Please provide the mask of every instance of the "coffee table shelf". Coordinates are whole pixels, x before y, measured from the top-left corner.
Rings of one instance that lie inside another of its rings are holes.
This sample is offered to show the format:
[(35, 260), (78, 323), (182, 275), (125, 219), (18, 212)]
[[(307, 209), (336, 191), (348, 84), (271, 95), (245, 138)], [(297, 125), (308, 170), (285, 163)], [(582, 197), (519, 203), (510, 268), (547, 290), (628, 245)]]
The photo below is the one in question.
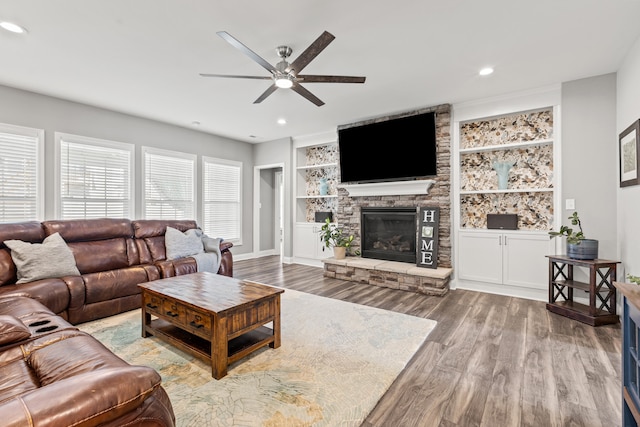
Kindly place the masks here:
[[(172, 324), (168, 321), (160, 318), (155, 318), (150, 321), (149, 325), (146, 325), (145, 330), (149, 333), (162, 339), (175, 347), (195, 356), (208, 363), (211, 361), (211, 342)], [(267, 346), (273, 342), (273, 329), (263, 326), (261, 326), (256, 329), (245, 333), (233, 338), (228, 341), (228, 363), (230, 364), (263, 347)]]

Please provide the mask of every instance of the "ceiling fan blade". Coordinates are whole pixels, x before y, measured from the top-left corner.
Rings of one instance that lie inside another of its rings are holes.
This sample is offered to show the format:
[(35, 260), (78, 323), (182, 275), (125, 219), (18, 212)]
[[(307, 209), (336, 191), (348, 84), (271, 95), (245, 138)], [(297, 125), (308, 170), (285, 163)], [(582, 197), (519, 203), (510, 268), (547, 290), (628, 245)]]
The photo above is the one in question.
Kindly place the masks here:
[(317, 106), (321, 106), (325, 103), (322, 101), (314, 95), (309, 91), (300, 85), (296, 83), (294, 83), (291, 89), (293, 90), (305, 98), (313, 103)]
[(277, 72), (276, 68), (269, 63), (250, 49), (235, 38), (225, 31), (220, 31), (216, 33), (230, 44), (256, 62), (264, 68), (273, 73)]
[(272, 84), (269, 88), (254, 101), (254, 104), (260, 103), (270, 95), (278, 88), (275, 84)]
[(325, 30), (310, 46), (287, 67), (285, 71), (287, 72), (291, 72), (295, 75), (301, 71), (305, 67), (336, 38), (334, 36)]
[(360, 83), (364, 83), (367, 77), (345, 76), (338, 76), (316, 75), (298, 75), (297, 79), (305, 83)]
[(274, 79), (270, 76), (256, 76), (234, 75), (228, 75), (216, 74), (200, 73), (200, 76), (207, 77), (212, 77), (233, 78), (254, 79), (267, 80), (271, 80)]

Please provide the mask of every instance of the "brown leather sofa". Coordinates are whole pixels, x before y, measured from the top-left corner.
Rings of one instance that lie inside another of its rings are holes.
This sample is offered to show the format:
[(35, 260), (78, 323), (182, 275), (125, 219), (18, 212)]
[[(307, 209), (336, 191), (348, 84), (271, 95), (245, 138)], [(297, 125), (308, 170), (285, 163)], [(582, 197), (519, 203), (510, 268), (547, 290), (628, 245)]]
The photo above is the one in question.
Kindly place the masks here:
[(19, 296), (0, 298), (0, 425), (7, 427), (46, 426), (52, 427), (71, 426), (81, 427), (102, 426), (174, 427), (175, 417), (169, 398), (161, 385), (161, 378), (156, 371), (148, 367), (130, 365), (118, 357), (91, 336), (79, 330), (34, 299)]
[[(166, 277), (197, 272), (196, 259), (189, 257), (167, 261), (164, 234), (168, 225), (181, 231), (198, 227), (195, 221), (98, 219), (94, 220), (64, 220), (0, 224), (0, 418), (2, 426), (141, 426), (174, 427), (175, 417), (168, 396), (162, 387), (159, 374), (149, 367), (129, 365), (88, 334), (80, 331), (72, 325), (135, 309), (141, 305), (139, 283)], [(10, 240), (38, 243), (58, 232), (71, 250), (79, 275), (45, 278), (18, 284), (17, 270), (5, 241)], [(233, 265), (230, 242), (222, 242), (219, 273), (232, 277)]]
[[(195, 259), (190, 257), (173, 260), (166, 260), (164, 237), (167, 225), (182, 231), (198, 227), (195, 221), (183, 220), (90, 219), (86, 220), (59, 220), (5, 224), (0, 224), (0, 296), (19, 295), (34, 298), (71, 323), (76, 324), (113, 315), (140, 307), (140, 290), (137, 285), (151, 280), (196, 272), (197, 266)], [(2, 243), (7, 240), (20, 240), (32, 243), (39, 243), (56, 232), (60, 234), (73, 253), (80, 276), (67, 276), (59, 278), (47, 278), (27, 283), (16, 284), (17, 274), (10, 250)], [(220, 246), (222, 256), (218, 273), (229, 276), (233, 275), (232, 243), (223, 241)]]

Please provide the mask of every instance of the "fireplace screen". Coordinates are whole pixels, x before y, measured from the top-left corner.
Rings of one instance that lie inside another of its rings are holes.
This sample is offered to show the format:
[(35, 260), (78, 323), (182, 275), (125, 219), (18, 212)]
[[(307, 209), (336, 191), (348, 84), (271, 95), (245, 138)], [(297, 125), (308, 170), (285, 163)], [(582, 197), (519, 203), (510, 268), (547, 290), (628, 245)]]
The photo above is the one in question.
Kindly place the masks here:
[(416, 263), (416, 208), (397, 208), (362, 208), (361, 215), (361, 234), (362, 238), (361, 257), (412, 263)]

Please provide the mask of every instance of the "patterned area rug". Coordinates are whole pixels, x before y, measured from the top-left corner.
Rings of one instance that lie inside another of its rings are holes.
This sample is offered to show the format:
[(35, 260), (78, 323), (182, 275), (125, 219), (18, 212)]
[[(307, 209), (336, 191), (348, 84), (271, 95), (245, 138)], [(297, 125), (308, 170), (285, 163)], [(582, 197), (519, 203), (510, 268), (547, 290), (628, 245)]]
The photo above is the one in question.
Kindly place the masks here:
[(154, 338), (141, 338), (141, 316), (139, 310), (80, 325), (80, 329), (88, 332), (129, 363), (150, 366), (161, 374), (164, 387), (171, 399), (179, 426), (269, 426), (359, 426), (436, 325), (435, 321), (317, 296), (287, 289), (282, 295), (282, 345), (279, 349), (264, 348), (230, 366), (227, 376), (217, 381), (211, 377), (211, 368), (203, 362)]

